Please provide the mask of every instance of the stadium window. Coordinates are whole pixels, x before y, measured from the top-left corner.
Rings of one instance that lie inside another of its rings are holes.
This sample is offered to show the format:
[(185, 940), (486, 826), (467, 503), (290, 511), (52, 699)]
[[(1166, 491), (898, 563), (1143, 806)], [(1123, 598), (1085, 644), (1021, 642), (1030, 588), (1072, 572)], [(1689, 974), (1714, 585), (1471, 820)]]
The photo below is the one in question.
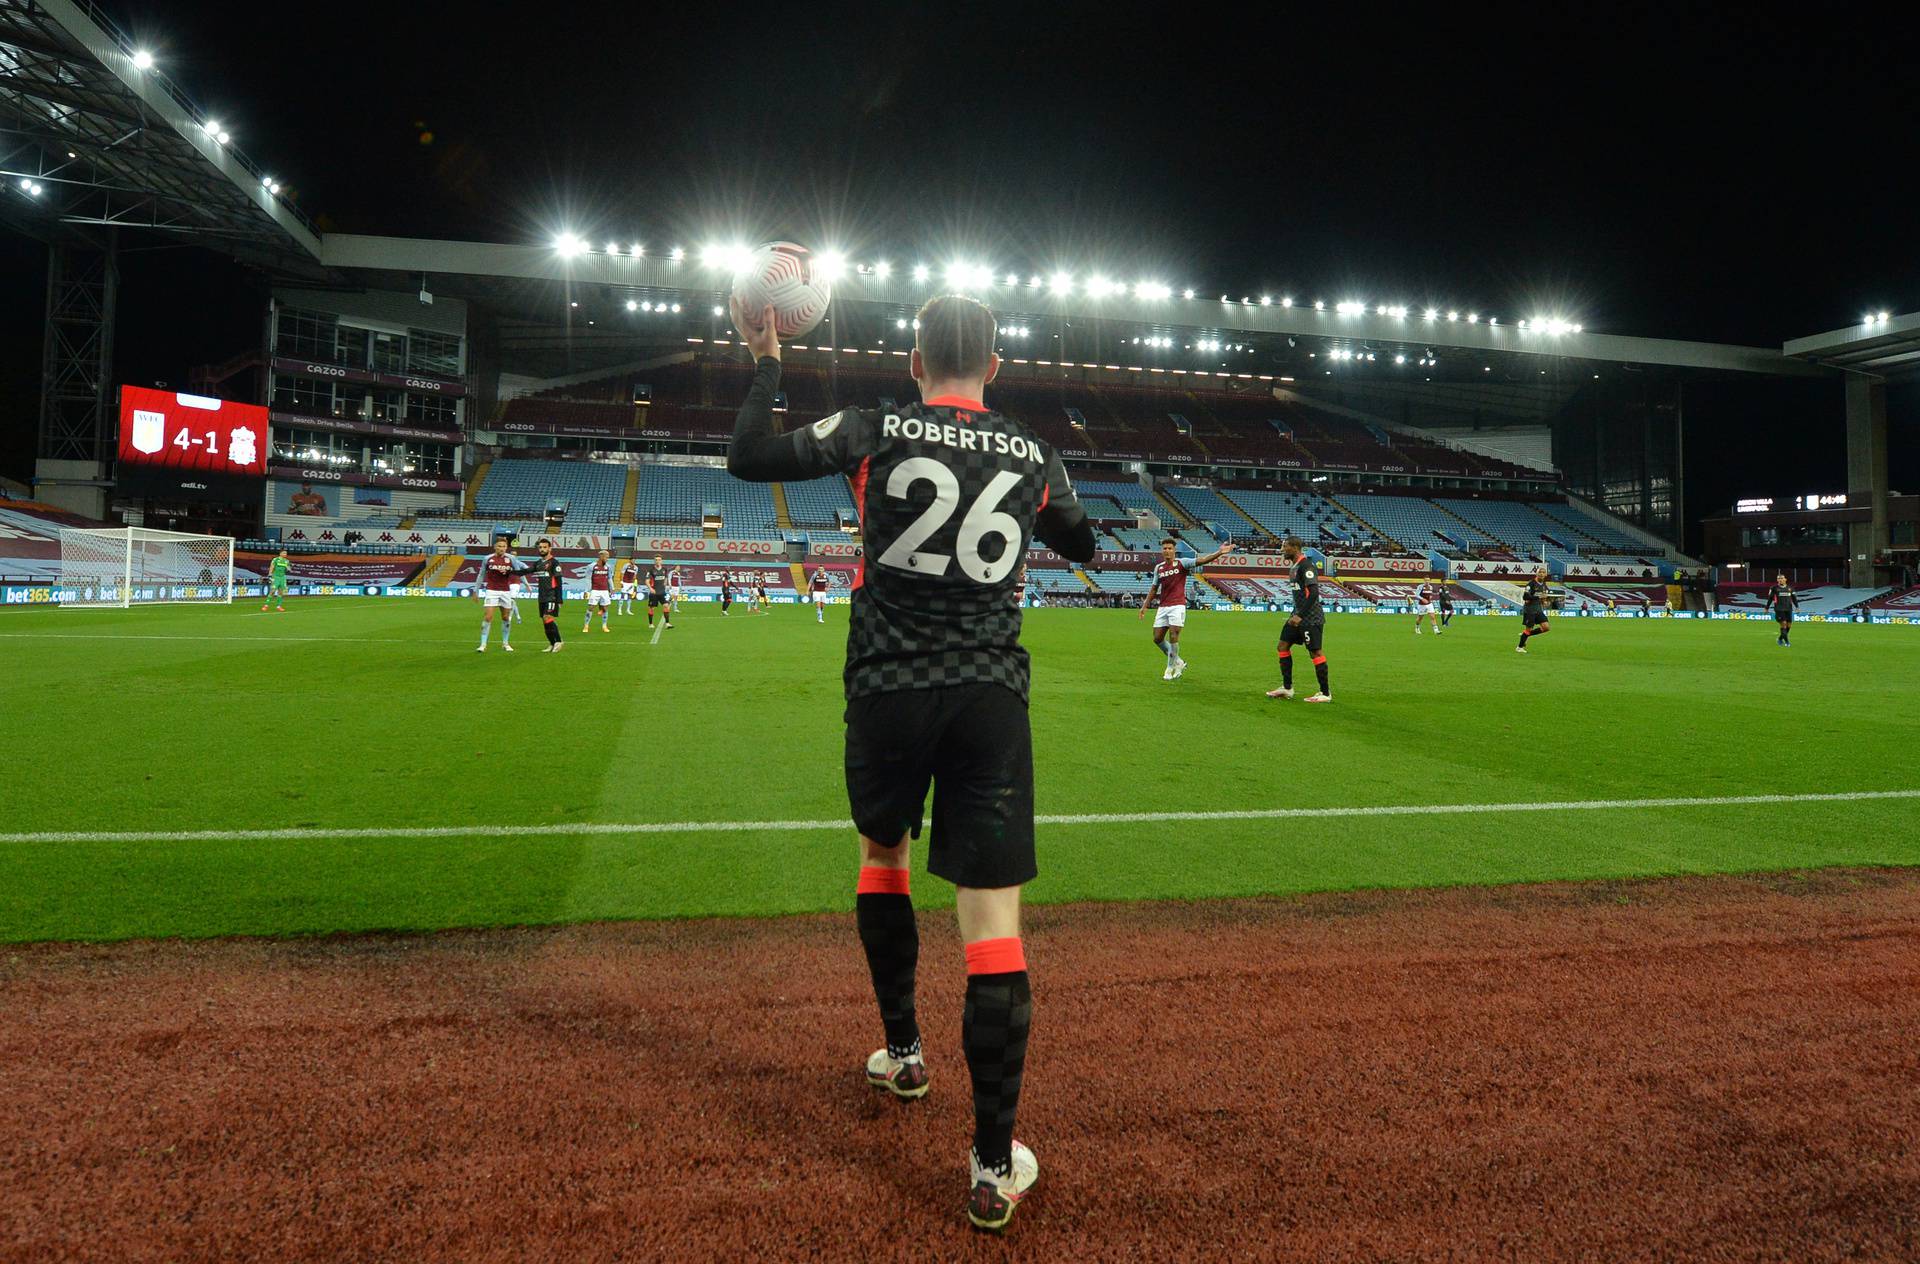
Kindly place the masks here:
[(404, 391), (388, 389), (375, 389), (371, 394), (372, 410), (371, 419), (379, 421), (401, 422), (406, 416), (408, 397)]
[(297, 378), (277, 377), (274, 383), (273, 407), (316, 415), (332, 415), (334, 404), (333, 384)]
[(335, 335), (335, 362), (344, 365), (364, 368), (368, 362), (369, 331), (363, 328), (339, 326)]
[(335, 319), (329, 315), (297, 309), (281, 309), (277, 318), (275, 353), (293, 358), (326, 361), (332, 361), (336, 353)]
[(454, 400), (443, 396), (418, 394), (408, 396), (408, 415), (415, 420), (449, 428), (457, 426), (458, 420), (457, 405)]
[(401, 335), (374, 331), (371, 336), (371, 366), (375, 371), (400, 373), (406, 371), (406, 338)]
[(457, 377), (460, 373), (461, 340), (459, 336), (411, 328), (408, 333), (407, 357), (409, 371), (434, 374), (440, 376)]
[(364, 420), (367, 416), (367, 388), (362, 384), (341, 382), (333, 384), (333, 396), (332, 415), (343, 418)]

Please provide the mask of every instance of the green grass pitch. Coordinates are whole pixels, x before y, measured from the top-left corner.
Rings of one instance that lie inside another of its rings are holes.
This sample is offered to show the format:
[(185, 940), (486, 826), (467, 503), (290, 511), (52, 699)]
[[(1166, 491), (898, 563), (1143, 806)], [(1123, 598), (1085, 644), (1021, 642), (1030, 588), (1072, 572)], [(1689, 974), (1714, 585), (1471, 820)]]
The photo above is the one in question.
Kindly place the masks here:
[[(777, 829), (551, 836), (543, 823), (843, 821), (840, 676), (848, 609), (832, 607), (826, 628), (796, 606), (722, 620), (715, 605), (690, 606), (656, 645), (639, 616), (617, 617), (612, 635), (579, 632), (580, 604), (567, 605), (565, 654), (543, 656), (537, 625), (522, 625), (516, 654), (475, 655), (477, 607), (450, 600), (305, 599), (265, 616), (249, 605), (0, 614), (0, 712), (13, 739), (0, 763), (0, 833), (527, 826), (507, 836), (0, 842), (0, 941), (337, 932), (846, 909), (857, 855), (850, 831)], [(1336, 704), (1269, 703), (1279, 616), (1195, 613), (1186, 632), (1187, 677), (1164, 684), (1147, 626), (1129, 612), (1029, 611), (1039, 811), (1051, 814), (1483, 803), (1904, 790), (1920, 787), (1920, 637), (1910, 627), (1801, 624), (1788, 651), (1768, 623), (1565, 619), (1524, 658), (1513, 653), (1516, 620), (1459, 617), (1444, 637), (1412, 636), (1409, 617), (1331, 616), (1326, 637)], [(1322, 890), (1920, 862), (1920, 799), (1486, 814), (1042, 825), (1035, 901), (1221, 897)], [(920, 877), (921, 905), (951, 902), (946, 884)]]

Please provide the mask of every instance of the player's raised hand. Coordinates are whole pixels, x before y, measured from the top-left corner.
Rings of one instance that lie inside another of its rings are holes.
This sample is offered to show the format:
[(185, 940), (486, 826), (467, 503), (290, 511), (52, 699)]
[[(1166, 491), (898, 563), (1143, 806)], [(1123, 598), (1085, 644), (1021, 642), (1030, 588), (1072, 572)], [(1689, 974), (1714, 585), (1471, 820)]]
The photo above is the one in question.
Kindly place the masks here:
[(780, 360), (781, 354), (774, 308), (769, 304), (759, 314), (757, 322), (750, 317), (737, 295), (729, 300), (733, 323), (756, 360), (769, 356)]

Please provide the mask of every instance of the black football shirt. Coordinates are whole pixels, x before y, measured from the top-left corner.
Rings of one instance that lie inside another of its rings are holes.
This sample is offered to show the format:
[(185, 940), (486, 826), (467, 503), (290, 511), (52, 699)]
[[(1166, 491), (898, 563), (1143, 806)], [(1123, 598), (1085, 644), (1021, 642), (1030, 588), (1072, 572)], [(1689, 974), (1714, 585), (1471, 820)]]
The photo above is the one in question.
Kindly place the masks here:
[[(984, 682), (997, 683), (1027, 697), (1031, 664), (1019, 640), (1021, 611), (1012, 598), (1021, 562), (1043, 510), (1051, 527), (1084, 533), (1091, 554), (1085, 515), (1058, 455), (1021, 422), (971, 401), (944, 397), (891, 409), (847, 409), (772, 440), (781, 462), (804, 477), (849, 474), (863, 529), (864, 556), (853, 586), (845, 674), (847, 697)], [(778, 361), (762, 360), (743, 418), (778, 381)]]

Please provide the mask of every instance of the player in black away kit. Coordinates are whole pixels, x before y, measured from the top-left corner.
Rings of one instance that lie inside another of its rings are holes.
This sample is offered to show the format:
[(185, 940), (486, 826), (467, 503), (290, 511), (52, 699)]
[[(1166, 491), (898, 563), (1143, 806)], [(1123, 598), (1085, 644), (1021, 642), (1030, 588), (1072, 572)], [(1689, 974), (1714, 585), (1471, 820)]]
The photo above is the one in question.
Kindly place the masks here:
[(1314, 563), (1304, 557), (1304, 544), (1298, 537), (1288, 536), (1283, 543), (1283, 556), (1293, 564), (1292, 577), (1294, 592), (1293, 611), (1283, 629), (1276, 651), (1283, 675), (1280, 688), (1266, 692), (1269, 698), (1287, 700), (1293, 697), (1292, 679), (1293, 675), (1292, 650), (1297, 644), (1306, 646), (1315, 668), (1319, 692), (1304, 700), (1311, 703), (1331, 703), (1329, 671), (1323, 649), (1324, 624), (1325, 618), (1320, 595), (1320, 577)]
[(1777, 575), (1774, 588), (1770, 592), (1767, 600), (1779, 629), (1777, 644), (1783, 647), (1790, 647), (1790, 637), (1794, 614), (1800, 603), (1785, 574)]
[(1450, 583), (1444, 580), (1438, 585), (1439, 592), (1440, 627), (1444, 628), (1449, 625), (1454, 612), (1454, 606)]
[(886, 410), (849, 409), (787, 434), (773, 433), (772, 401), (782, 374), (772, 309), (748, 314), (735, 303), (734, 320), (757, 361), (754, 383), (737, 419), (728, 467), (737, 477), (764, 482), (849, 474), (866, 541), (864, 560), (852, 586), (846, 667), (846, 780), (864, 857), (856, 889), (856, 918), (887, 1040), (867, 1061), (868, 1082), (901, 1097), (919, 1097), (929, 1088), (913, 998), (919, 941), (909, 893), (909, 840), (920, 833), (929, 785), (934, 793), (928, 871), (956, 884), (956, 911), (969, 971), (961, 1033), (972, 1082), (975, 1124), (967, 1215), (978, 1228), (1002, 1229), (1037, 1176), (1037, 1160), (1013, 1135), (1032, 1010), (1019, 918), (1021, 886), (1035, 876), (1032, 749), (1028, 713), (1029, 658), (1018, 637), (1022, 616), (1011, 595), (1030, 536), (1075, 562), (1093, 558), (1096, 540), (1057, 454), (1022, 423), (985, 407), (981, 394), (998, 369), (995, 319), (972, 298), (943, 295), (922, 307), (910, 367), (924, 402)]
[(549, 645), (543, 652), (556, 652), (564, 648), (558, 618), (563, 599), (563, 573), (560, 561), (554, 554), (550, 539), (543, 538), (536, 542), (540, 557), (529, 567), (537, 580), (540, 617)]
[(1523, 595), (1522, 630), (1519, 636), (1517, 652), (1526, 653), (1528, 640), (1532, 637), (1545, 634), (1550, 630), (1545, 609), (1545, 601), (1548, 590), (1546, 568), (1540, 568), (1528, 583)]
[(671, 606), (669, 602), (668, 572), (660, 555), (656, 554), (652, 564), (643, 577), (647, 596), (647, 619), (649, 628), (654, 625), (656, 611), (658, 611), (665, 627), (671, 629)]

